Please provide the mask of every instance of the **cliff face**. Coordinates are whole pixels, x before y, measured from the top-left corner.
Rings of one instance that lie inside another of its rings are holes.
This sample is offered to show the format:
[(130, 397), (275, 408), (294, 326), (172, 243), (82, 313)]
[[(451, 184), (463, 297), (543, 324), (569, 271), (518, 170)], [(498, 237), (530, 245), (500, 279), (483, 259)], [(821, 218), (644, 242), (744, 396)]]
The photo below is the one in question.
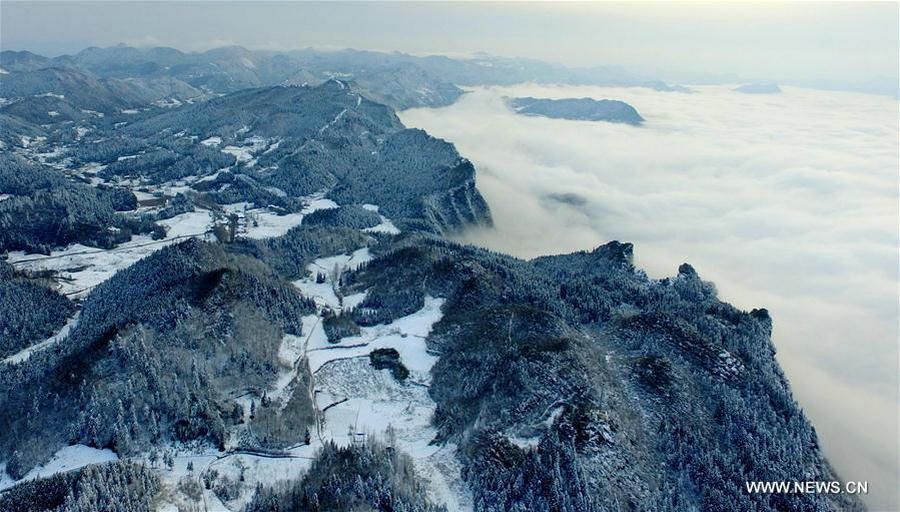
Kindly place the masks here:
[(470, 176), (457, 186), (445, 191), (436, 193), (423, 198), (423, 206), (424, 216), (435, 232), (442, 235), (447, 235), (474, 226), (483, 226), (488, 227), (493, 225), (489, 206), (476, 188), (474, 166), (468, 161), (463, 161), (453, 172), (466, 173)]

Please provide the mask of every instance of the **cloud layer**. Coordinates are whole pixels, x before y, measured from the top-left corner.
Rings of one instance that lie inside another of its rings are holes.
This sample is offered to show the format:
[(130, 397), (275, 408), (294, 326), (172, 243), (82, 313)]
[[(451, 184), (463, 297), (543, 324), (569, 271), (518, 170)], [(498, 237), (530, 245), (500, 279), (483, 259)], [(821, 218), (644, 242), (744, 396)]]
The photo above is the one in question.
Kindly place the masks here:
[[(781, 95), (736, 94), (731, 87), (697, 87), (694, 94), (666, 93), (637, 88), (525, 86), (475, 89), (454, 105), (443, 109), (416, 109), (400, 113), (404, 122), (451, 141), (478, 167), (478, 185), (494, 212), (496, 229), (466, 233), (463, 240), (524, 257), (588, 249), (612, 239), (635, 242), (635, 262), (655, 278), (674, 274), (678, 264), (688, 260), (704, 278), (715, 282), (723, 299), (743, 308), (768, 307), (773, 314), (778, 355), (799, 400), (817, 428), (826, 452), (844, 479), (870, 481), (870, 505), (877, 509), (897, 509), (898, 408), (898, 166), (898, 106), (896, 100), (872, 95), (825, 92), (786, 87)], [(610, 98), (629, 102), (648, 120), (643, 127), (519, 116), (506, 108), (504, 96)]]

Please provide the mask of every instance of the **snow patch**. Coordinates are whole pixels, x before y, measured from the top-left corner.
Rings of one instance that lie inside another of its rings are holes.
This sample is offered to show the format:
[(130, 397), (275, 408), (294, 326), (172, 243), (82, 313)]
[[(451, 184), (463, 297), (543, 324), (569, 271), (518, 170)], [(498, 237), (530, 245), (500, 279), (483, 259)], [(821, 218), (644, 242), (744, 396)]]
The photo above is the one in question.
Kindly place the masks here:
[(214, 147), (218, 147), (222, 142), (222, 138), (217, 136), (213, 136), (206, 139), (200, 142), (202, 144), (206, 146)]
[[(350, 254), (346, 254), (317, 259), (307, 266), (308, 277), (293, 282), (294, 286), (298, 288), (304, 296), (311, 298), (321, 308), (328, 308), (338, 313), (346, 306), (336, 294), (336, 285), (342, 273), (351, 270), (355, 270), (359, 265), (372, 259), (367, 247), (357, 250)], [(316, 283), (318, 274), (322, 274), (326, 277), (323, 283)], [(355, 296), (354, 301), (359, 298)]]
[(246, 231), (241, 235), (248, 238), (255, 239), (271, 238), (283, 235), (292, 228), (301, 224), (303, 215), (297, 213), (284, 215), (280, 215), (267, 211), (254, 211), (255, 223), (247, 224)]
[[(363, 328), (360, 336), (344, 338), (336, 345), (321, 341), (322, 345), (308, 344), (307, 355), (311, 370), (315, 372), (314, 382), (319, 410), (328, 406), (316, 438), (317, 443), (332, 441), (339, 445), (347, 445), (360, 435), (381, 437), (387, 443), (392, 436), (395, 447), (411, 456), (418, 472), (427, 479), (429, 498), (453, 511), (472, 509), (471, 497), (461, 477), (461, 467), (456, 454), (457, 446), (451, 443), (440, 446), (431, 444), (438, 433), (431, 423), (436, 405), (429, 395), (427, 385), (430, 380), (430, 370), (438, 358), (427, 352), (425, 341), (434, 324), (442, 318), (441, 308), (445, 299), (426, 296), (423, 309), (384, 325)], [(368, 353), (377, 348), (394, 348), (399, 352), (401, 363), (410, 370), (410, 376), (403, 382), (399, 382), (386, 370), (377, 370), (369, 364)], [(389, 429), (393, 436), (385, 435)]]
[(159, 222), (169, 228), (166, 238), (162, 240), (154, 240), (145, 235), (133, 237), (130, 241), (108, 250), (94, 248), (78, 244), (72, 244), (61, 250), (54, 251), (48, 256), (28, 254), (22, 251), (10, 251), (6, 260), (20, 270), (37, 271), (54, 271), (59, 280), (59, 291), (71, 298), (79, 298), (89, 293), (92, 288), (108, 279), (117, 272), (161, 248), (188, 237), (201, 237), (208, 238), (207, 232), (212, 221), (212, 215), (206, 210), (181, 214)]
[(31, 345), (16, 353), (4, 359), (2, 362), (6, 364), (18, 364), (29, 359), (32, 353), (42, 350), (51, 346), (66, 338), (71, 331), (77, 324), (80, 312), (76, 312), (54, 335), (38, 343)]
[(57, 473), (70, 471), (87, 465), (108, 462), (118, 460), (118, 456), (110, 449), (98, 449), (78, 444), (63, 448), (55, 453), (51, 460), (42, 466), (37, 467), (28, 472), (21, 480), (17, 481), (13, 480), (4, 472), (0, 478), (0, 490), (11, 487), (19, 482), (47, 477)]
[[(369, 232), (384, 233), (394, 235), (399, 234), (401, 231), (393, 224), (391, 220), (379, 213), (380, 218), (380, 222), (378, 225), (368, 228), (363, 229), (364, 232)], [(363, 204), (362, 207), (367, 210), (378, 213), (379, 211), (379, 206), (371, 204)]]

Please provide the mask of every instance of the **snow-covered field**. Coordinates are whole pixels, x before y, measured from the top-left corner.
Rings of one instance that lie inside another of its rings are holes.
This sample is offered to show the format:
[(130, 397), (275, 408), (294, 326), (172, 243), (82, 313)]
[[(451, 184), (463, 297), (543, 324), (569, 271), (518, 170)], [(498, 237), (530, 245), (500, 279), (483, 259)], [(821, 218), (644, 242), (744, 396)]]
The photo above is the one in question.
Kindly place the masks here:
[[(56, 473), (70, 471), (91, 464), (100, 463), (118, 460), (118, 456), (113, 451), (106, 449), (98, 449), (79, 444), (66, 447), (58, 451), (46, 464), (37, 467), (28, 472), (23, 478), (24, 481), (50, 476)], [(0, 490), (8, 488), (18, 482), (11, 479), (4, 471), (0, 471)]]
[[(154, 241), (149, 235), (138, 235), (112, 249), (101, 249), (76, 243), (52, 252), (48, 255), (30, 254), (20, 251), (10, 251), (7, 256), (7, 261), (18, 269), (28, 271), (54, 271), (58, 279), (60, 292), (74, 299), (83, 298), (96, 286), (144, 257), (170, 244), (192, 237), (213, 240), (211, 230), (215, 222), (215, 215), (208, 210), (191, 211), (157, 222), (167, 229), (166, 238)], [(248, 202), (222, 206), (227, 213), (237, 213), (239, 219), (238, 236), (256, 239), (270, 238), (282, 235), (292, 228), (301, 224), (303, 216), (320, 209), (337, 208), (337, 204), (320, 193), (306, 198), (306, 205), (300, 213), (278, 215), (264, 208), (250, 208)], [(188, 190), (190, 186), (177, 184), (162, 185), (159, 190), (171, 196)], [(134, 191), (139, 200), (148, 200), (157, 197), (146, 192)]]
[[(364, 295), (358, 293), (344, 299), (349, 298), (351, 302), (346, 304), (336, 295), (334, 282), (341, 272), (355, 269), (363, 263), (372, 260), (368, 248), (362, 248), (350, 254), (339, 255), (317, 259), (306, 267), (310, 275), (302, 279), (294, 281), (293, 284), (306, 296), (313, 299), (319, 307), (327, 307), (335, 311), (339, 311), (346, 307), (354, 307), (363, 300)], [(316, 283), (318, 274), (323, 274), (326, 280), (321, 283)]]
[[(470, 510), (472, 506), (469, 494), (461, 477), (455, 444), (431, 445), (437, 431), (430, 425), (436, 406), (428, 393), (429, 371), (438, 358), (426, 352), (425, 339), (435, 323), (441, 319), (444, 299), (427, 297), (421, 310), (385, 325), (364, 328), (360, 336), (345, 338), (334, 344), (328, 343), (319, 316), (311, 315), (303, 318), (303, 336), (286, 335), (279, 350), (279, 359), (283, 367), (268, 394), (273, 401), (281, 400), (297, 371), (307, 363), (314, 372), (314, 392), (320, 423), (313, 433), (310, 445), (300, 444), (277, 456), (248, 453), (235, 450), (225, 453), (206, 450), (177, 453), (173, 469), (159, 469), (164, 485), (164, 502), (159, 510), (174, 510), (186, 499), (177, 492), (179, 480), (198, 477), (208, 469), (214, 469), (220, 477), (238, 481), (243, 471), (238, 498), (223, 504), (210, 490), (203, 490), (205, 504), (211, 510), (238, 510), (251, 499), (257, 483), (267, 485), (301, 477), (310, 466), (317, 450), (325, 443), (332, 441), (339, 445), (348, 445), (361, 436), (374, 436), (409, 454), (420, 474), (428, 480), (428, 491), (433, 501), (446, 504), (450, 511)], [(369, 364), (368, 355), (374, 348), (396, 348), (402, 362), (410, 371), (411, 376), (403, 382), (397, 381), (388, 370), (377, 370)], [(342, 260), (336, 256), (316, 261), (321, 265), (328, 261)], [(247, 399), (241, 398), (239, 402), (248, 409)], [(189, 462), (193, 464), (193, 471), (186, 470)]]
[[(455, 454), (455, 445), (431, 445), (437, 433), (430, 423), (437, 406), (429, 395), (430, 371), (438, 358), (427, 351), (425, 340), (435, 323), (441, 319), (444, 299), (426, 297), (423, 309), (388, 324), (362, 328), (361, 335), (341, 339), (338, 344), (330, 344), (321, 336), (319, 345), (309, 344), (306, 355), (313, 373), (319, 410), (326, 408), (318, 435), (321, 442), (333, 441), (340, 445), (351, 444), (354, 437), (373, 435), (389, 443), (393, 437), (394, 446), (410, 455), (418, 469), (429, 482), (429, 494), (434, 501), (446, 504), (449, 510), (471, 510), (471, 501), (460, 476), (460, 466)], [(400, 355), (400, 362), (410, 371), (410, 376), (402, 382), (397, 381), (387, 369), (377, 370), (369, 363), (368, 354), (379, 348), (394, 348)]]
[(378, 213), (381, 220), (380, 224), (363, 230), (366, 232), (377, 232), (395, 235), (400, 233), (400, 230), (393, 224), (391, 220), (379, 213), (379, 208), (377, 205), (365, 204), (361, 206), (368, 210)]
[(136, 236), (130, 241), (109, 250), (100, 249), (79, 244), (72, 244), (63, 249), (51, 252), (48, 256), (27, 254), (22, 251), (10, 251), (6, 260), (18, 270), (35, 271), (54, 271), (58, 278), (60, 292), (72, 298), (81, 298), (88, 294), (92, 288), (106, 280), (119, 271), (161, 248), (188, 237), (211, 238), (208, 232), (211, 227), (212, 217), (208, 211), (198, 211), (185, 213), (160, 222), (169, 229), (165, 239), (155, 240), (146, 235)]

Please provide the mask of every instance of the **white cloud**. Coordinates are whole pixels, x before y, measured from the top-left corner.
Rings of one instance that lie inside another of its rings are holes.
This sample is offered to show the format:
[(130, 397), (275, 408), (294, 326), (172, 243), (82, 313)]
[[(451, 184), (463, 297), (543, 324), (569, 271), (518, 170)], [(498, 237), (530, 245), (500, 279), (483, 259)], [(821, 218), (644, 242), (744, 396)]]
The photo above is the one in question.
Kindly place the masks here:
[[(731, 87), (698, 87), (695, 94), (664, 93), (640, 88), (627, 89), (523, 85), (510, 88), (475, 89), (454, 105), (443, 109), (417, 109), (400, 113), (404, 122), (454, 142), (478, 167), (478, 185), (493, 210), (497, 229), (467, 233), (465, 240), (525, 257), (591, 248), (613, 238), (635, 243), (636, 262), (655, 277), (674, 274), (679, 263), (689, 260), (704, 278), (715, 282), (723, 298), (742, 308), (767, 307), (773, 313), (779, 357), (800, 401), (819, 430), (826, 451), (844, 478), (870, 481), (870, 505), (895, 509), (897, 476), (898, 272), (898, 103), (891, 98), (859, 94), (815, 91), (786, 87), (781, 95), (749, 95), (733, 92)], [(518, 116), (505, 107), (503, 96), (585, 97), (623, 99), (634, 106), (648, 121), (641, 127)], [(565, 193), (577, 200), (564, 202), (557, 199)]]

